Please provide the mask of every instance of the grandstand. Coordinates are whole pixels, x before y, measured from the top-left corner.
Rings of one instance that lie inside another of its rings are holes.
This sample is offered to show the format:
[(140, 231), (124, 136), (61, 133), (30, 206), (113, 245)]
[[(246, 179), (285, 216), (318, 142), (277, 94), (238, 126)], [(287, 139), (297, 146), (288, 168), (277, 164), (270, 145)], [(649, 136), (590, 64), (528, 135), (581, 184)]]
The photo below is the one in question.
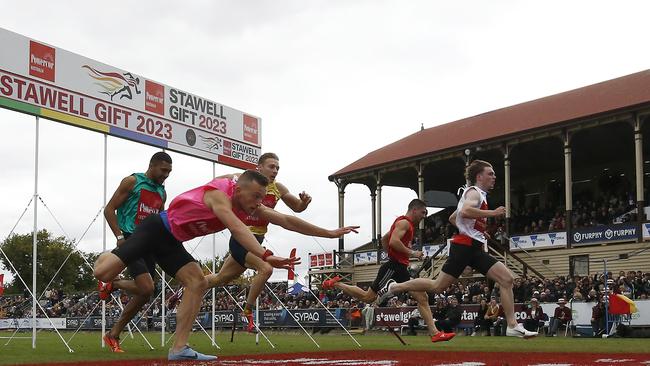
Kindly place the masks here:
[[(650, 69), (641, 72), (497, 110), (419, 131), (374, 151), (344, 167), (328, 177), (339, 189), (339, 222), (344, 223), (343, 208), (346, 185), (364, 184), (371, 192), (373, 241), (351, 251), (340, 238), (333, 265), (310, 269), (310, 278), (319, 281), (336, 274), (342, 275), (350, 282), (362, 284), (372, 280), (383, 258), (377, 244), (381, 234), (381, 191), (384, 186), (411, 188), (431, 206), (446, 209), (431, 216), (420, 225), (416, 245), (434, 248), (454, 231), (445, 223), (455, 205), (455, 193), (464, 184), (463, 173), (465, 165), (474, 158), (492, 162), (499, 179), (489, 199), (491, 207), (505, 206), (507, 210), (505, 221), (491, 221), (490, 228), (495, 239), (490, 244), (490, 253), (503, 261), (518, 275), (530, 274), (543, 278), (548, 277), (586, 275), (603, 270), (605, 258), (608, 270), (615, 271), (646, 267), (650, 260), (647, 242), (650, 238), (650, 210), (648, 196), (650, 164), (647, 120), (650, 112)], [(424, 274), (434, 277), (440, 267)]]

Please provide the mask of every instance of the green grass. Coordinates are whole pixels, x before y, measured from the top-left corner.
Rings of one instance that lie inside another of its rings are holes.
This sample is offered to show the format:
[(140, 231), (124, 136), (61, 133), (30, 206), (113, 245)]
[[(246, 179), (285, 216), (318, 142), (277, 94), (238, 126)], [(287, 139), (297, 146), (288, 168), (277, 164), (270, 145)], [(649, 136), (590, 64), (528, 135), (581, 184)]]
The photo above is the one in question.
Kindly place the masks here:
[[(488, 352), (586, 352), (609, 353), (650, 353), (647, 339), (597, 339), (556, 337), (552, 338), (541, 337), (529, 340), (506, 337), (469, 337), (459, 336), (450, 342), (433, 344), (424, 335), (403, 337), (409, 346), (402, 346), (390, 333), (355, 336), (364, 349), (399, 350), (483, 351)], [(138, 333), (133, 339), (123, 336), (122, 346), (128, 353), (114, 354), (100, 347), (100, 332), (80, 332), (70, 341), (70, 346), (74, 349), (74, 353), (69, 353), (56, 334), (48, 331), (40, 331), (37, 336), (37, 347), (34, 351), (31, 346), (31, 339), (15, 339), (5, 347), (6, 339), (0, 339), (0, 365), (57, 362), (73, 362), (97, 360), (145, 359), (166, 358), (169, 345), (161, 347), (160, 333), (147, 332), (146, 336), (156, 349), (150, 351)], [(223, 349), (217, 350), (210, 346), (210, 340), (202, 333), (194, 333), (190, 339), (191, 345), (201, 352), (211, 352), (223, 356), (266, 353), (285, 353), (358, 349), (356, 345), (347, 335), (343, 336), (339, 330), (326, 335), (314, 335), (315, 340), (322, 346), (319, 350), (304, 333), (290, 332), (272, 332), (266, 333), (277, 348), (273, 350), (260, 335), (260, 344), (256, 346), (254, 335), (238, 332), (235, 336), (235, 342), (230, 344), (230, 332), (218, 332), (216, 340)], [(62, 332), (66, 341), (71, 336), (72, 332)], [(1, 337), (8, 336), (12, 333), (0, 332)], [(20, 336), (31, 336), (31, 333), (21, 333)]]

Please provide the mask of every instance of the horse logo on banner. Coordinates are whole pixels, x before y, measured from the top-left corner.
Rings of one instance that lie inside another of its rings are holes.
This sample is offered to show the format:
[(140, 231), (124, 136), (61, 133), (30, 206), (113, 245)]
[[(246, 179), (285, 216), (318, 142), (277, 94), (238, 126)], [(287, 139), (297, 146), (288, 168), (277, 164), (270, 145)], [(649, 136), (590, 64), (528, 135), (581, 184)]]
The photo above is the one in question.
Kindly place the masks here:
[(129, 99), (133, 99), (131, 88), (135, 89), (136, 94), (141, 94), (141, 92), (138, 88), (140, 81), (139, 77), (134, 77), (131, 73), (103, 72), (85, 64), (82, 68), (86, 68), (90, 77), (96, 80), (95, 84), (101, 88), (98, 92), (109, 96), (112, 102), (114, 97), (119, 96), (119, 99), (125, 98)]

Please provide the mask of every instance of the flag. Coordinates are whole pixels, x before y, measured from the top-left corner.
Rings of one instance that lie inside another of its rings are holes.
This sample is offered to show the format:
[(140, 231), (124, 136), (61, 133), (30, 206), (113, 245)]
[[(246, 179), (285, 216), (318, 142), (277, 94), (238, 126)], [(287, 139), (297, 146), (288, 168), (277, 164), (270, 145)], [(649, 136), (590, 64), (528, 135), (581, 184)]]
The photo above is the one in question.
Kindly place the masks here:
[[(288, 271), (288, 281), (293, 281), (295, 277), (294, 266), (292, 263)], [(295, 258), (296, 252), (296, 248), (293, 248), (290, 253), (290, 258)]]
[(0, 296), (2, 296), (4, 292), (4, 282), (3, 284), (4, 278), (4, 274), (0, 274)]
[(635, 304), (632, 300), (625, 296), (621, 294), (609, 294), (609, 313), (617, 315), (631, 314), (639, 311)]

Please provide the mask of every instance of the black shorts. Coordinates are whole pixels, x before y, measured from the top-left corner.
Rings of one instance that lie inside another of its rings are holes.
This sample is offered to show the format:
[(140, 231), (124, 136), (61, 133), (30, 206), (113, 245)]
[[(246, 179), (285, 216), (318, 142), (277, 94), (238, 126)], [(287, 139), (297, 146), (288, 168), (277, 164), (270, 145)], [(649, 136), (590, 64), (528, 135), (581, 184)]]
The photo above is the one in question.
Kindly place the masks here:
[[(230, 254), (236, 262), (245, 268), (245, 258), (248, 252), (235, 238), (231, 235), (229, 242), (229, 246)], [(262, 244), (264, 237), (263, 235), (254, 235), (258, 242), (258, 243)]]
[[(151, 255), (147, 255), (139, 259), (134, 262), (127, 267), (132, 278), (134, 279), (138, 276), (142, 274), (149, 273), (152, 279), (155, 278), (155, 258)], [(133, 234), (124, 232), (123, 235), (126, 240)]]
[(485, 252), (483, 250), (483, 243), (476, 240), (472, 240), (472, 245), (470, 246), (459, 244), (451, 242), (449, 250), (449, 256), (442, 268), (442, 272), (443, 272), (456, 278), (459, 278), (466, 266), (469, 266), (483, 274), (486, 275), (490, 268), (498, 261)]
[(410, 277), (407, 266), (392, 260), (389, 261), (381, 265), (376, 278), (372, 284), (371, 284), (370, 288), (376, 293), (385, 286), (389, 279), (392, 279), (399, 283), (405, 282), (410, 280)]
[(164, 271), (173, 277), (179, 269), (188, 263), (197, 261), (187, 252), (183, 243), (177, 240), (165, 226), (159, 214), (154, 214), (149, 216), (138, 225), (132, 235), (120, 246), (111, 252), (116, 255), (128, 266), (140, 259), (151, 255)]

